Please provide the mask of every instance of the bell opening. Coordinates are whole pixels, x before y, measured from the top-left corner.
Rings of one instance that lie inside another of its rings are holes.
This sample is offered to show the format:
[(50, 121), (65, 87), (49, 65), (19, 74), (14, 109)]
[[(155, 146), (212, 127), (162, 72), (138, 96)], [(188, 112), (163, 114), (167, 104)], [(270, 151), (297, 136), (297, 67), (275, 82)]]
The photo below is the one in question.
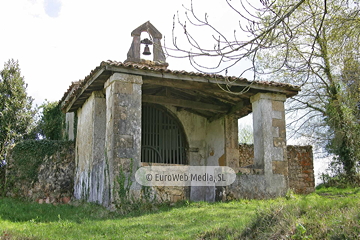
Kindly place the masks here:
[(142, 32), (140, 38), (141, 39), (140, 50), (141, 58), (147, 60), (153, 61), (153, 43), (152, 43), (150, 34), (146, 32)]

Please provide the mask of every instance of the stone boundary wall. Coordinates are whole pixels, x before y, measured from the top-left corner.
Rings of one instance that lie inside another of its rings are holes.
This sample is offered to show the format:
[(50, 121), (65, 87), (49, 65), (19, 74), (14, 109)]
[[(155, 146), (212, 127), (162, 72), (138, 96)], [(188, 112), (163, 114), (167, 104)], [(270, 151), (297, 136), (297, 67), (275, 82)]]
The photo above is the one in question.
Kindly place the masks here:
[(239, 144), (239, 167), (245, 167), (253, 164), (254, 162), (254, 146), (251, 144)]
[(66, 146), (62, 147), (51, 155), (46, 155), (39, 166), (36, 171), (37, 177), (35, 181), (28, 179), (20, 174), (13, 162), (12, 156), (10, 156), (6, 170), (6, 179), (7, 183), (6, 196), (11, 197), (17, 197), (24, 198), (36, 201), (40, 203), (50, 203), (54, 204), (61, 203), (67, 203), (72, 199), (74, 188), (74, 162), (75, 156), (74, 145), (67, 144)]
[(289, 166), (289, 185), (291, 189), (294, 189), (295, 193), (302, 194), (307, 194), (315, 191), (315, 179), (313, 161), (313, 157), (312, 146), (292, 146), (287, 146)]
[[(11, 163), (11, 158), (7, 167), (7, 178), (11, 178), (14, 180), (12, 185), (7, 190), (7, 196), (12, 197), (24, 197), (42, 203), (68, 203), (73, 196), (74, 184), (74, 163), (75, 155), (74, 146), (70, 146), (44, 158), (37, 171), (38, 175), (37, 181), (32, 182), (17, 176)], [(289, 166), (289, 188), (294, 190), (295, 193), (302, 194), (307, 194), (313, 192), (315, 186), (313, 166), (312, 146), (287, 146), (287, 154)], [(253, 145), (241, 144), (239, 147), (239, 167), (245, 167), (253, 164), (254, 152)], [(158, 194), (163, 198), (172, 201), (186, 199), (185, 195), (186, 191), (178, 189), (174, 189), (180, 193), (178, 199), (173, 199), (167, 195), (174, 195), (172, 191), (169, 192), (164, 189), (157, 189)]]
[[(295, 191), (295, 193), (302, 194), (307, 194), (313, 192), (315, 189), (315, 181), (313, 163), (313, 159), (312, 146), (295, 146), (287, 145), (288, 170), (289, 188)], [(239, 167), (245, 167), (253, 164), (254, 158), (254, 149), (253, 145), (245, 144), (239, 144)]]

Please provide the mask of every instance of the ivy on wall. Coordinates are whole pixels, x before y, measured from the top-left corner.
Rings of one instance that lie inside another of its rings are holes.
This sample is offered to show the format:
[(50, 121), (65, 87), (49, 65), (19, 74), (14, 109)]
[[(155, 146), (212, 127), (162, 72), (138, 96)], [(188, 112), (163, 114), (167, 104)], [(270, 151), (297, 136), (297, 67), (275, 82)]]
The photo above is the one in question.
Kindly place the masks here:
[(15, 145), (11, 152), (11, 161), (9, 165), (10, 170), (12, 176), (19, 180), (26, 180), (33, 183), (37, 180), (38, 175), (38, 169), (41, 164), (44, 160), (46, 156), (50, 156), (60, 151), (65, 148), (67, 149), (75, 143), (72, 141), (48, 140), (28, 140), (19, 143)]

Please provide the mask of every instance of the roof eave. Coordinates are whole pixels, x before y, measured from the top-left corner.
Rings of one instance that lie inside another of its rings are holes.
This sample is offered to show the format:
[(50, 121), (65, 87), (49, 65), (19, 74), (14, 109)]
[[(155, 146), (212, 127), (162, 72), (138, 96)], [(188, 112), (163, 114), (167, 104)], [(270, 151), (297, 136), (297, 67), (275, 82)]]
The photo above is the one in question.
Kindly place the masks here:
[(88, 90), (89, 87), (106, 69), (106, 67), (102, 66), (104, 67), (101, 67), (95, 72), (91, 74), (87, 80), (82, 82), (80, 86), (76, 89), (74, 94), (73, 95), (71, 91), (67, 94), (69, 95), (64, 98), (68, 100), (61, 103), (61, 108), (64, 113), (69, 112), (71, 112), (77, 110), (73, 108), (73, 107), (75, 103), (81, 96), (84, 92)]
[[(212, 77), (211, 75), (207, 76), (200, 76), (192, 75), (162, 71), (152, 71), (126, 67), (122, 66), (116, 66), (106, 65), (106, 70), (114, 72), (118, 72), (131, 74), (157, 78), (176, 80), (185, 81), (189, 81), (216, 84), (224, 85), (228, 85), (228, 84), (225, 78), (220, 78)], [(300, 87), (291, 85), (287, 86), (281, 86), (281, 84), (275, 82), (271, 82), (273, 85), (265, 85), (264, 83), (255, 81), (251, 82), (246, 80), (246, 82), (239, 79), (239, 81), (232, 81), (231, 87), (250, 87), (257, 90), (275, 92), (285, 94), (288, 98), (297, 95), (300, 90)]]
[[(219, 75), (214, 75), (181, 71), (174, 71), (166, 69), (156, 69), (149, 67), (141, 68), (136, 65), (130, 67), (126, 65), (120, 65), (117, 63), (113, 64), (112, 62), (102, 62), (99, 66), (92, 71), (82, 82), (73, 89), (69, 89), (62, 99), (60, 104), (63, 112), (72, 112), (77, 110), (83, 103), (86, 96), (81, 96), (85, 93), (89, 93), (102, 87), (102, 83), (106, 81), (106, 77), (116, 72), (143, 76), (146, 79), (150, 82), (160, 82), (163, 80), (169, 80), (174, 81), (174, 84), (186, 84), (189, 82), (201, 84), (202, 83), (222, 85), (224, 86), (231, 82), (231, 88), (236, 89), (236, 88), (240, 89), (249, 87), (253, 90), (261, 92), (269, 92), (285, 94), (287, 98), (297, 95), (300, 90), (299, 86), (274, 82), (264, 82), (250, 81), (240, 78), (228, 77), (228, 82), (225, 76)], [(96, 89), (93, 85), (97, 85)], [(96, 81), (99, 77), (100, 79)]]

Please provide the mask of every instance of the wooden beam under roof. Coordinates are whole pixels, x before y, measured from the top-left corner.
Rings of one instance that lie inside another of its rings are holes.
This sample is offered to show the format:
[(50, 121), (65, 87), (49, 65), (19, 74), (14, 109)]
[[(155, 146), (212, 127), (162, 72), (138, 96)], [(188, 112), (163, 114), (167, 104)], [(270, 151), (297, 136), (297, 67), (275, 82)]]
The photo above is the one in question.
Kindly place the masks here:
[(207, 84), (196, 82), (191, 82), (183, 80), (179, 80), (175, 81), (171, 79), (161, 79), (153, 77), (145, 76), (143, 78), (143, 84), (155, 85), (162, 86), (177, 88), (192, 90), (199, 89), (197, 90), (204, 89), (210, 89), (214, 88), (211, 86), (213, 85)]
[[(144, 83), (146, 78), (155, 84), (153, 78), (159, 78), (158, 83), (160, 83), (164, 80), (171, 79), (174, 83), (172, 84), (177, 84), (178, 81), (181, 80), (189, 82), (208, 83), (215, 84), (227, 84), (223, 78), (216, 78), (210, 77), (185, 74), (169, 73), (160, 71), (153, 71), (138, 69), (119, 66), (111, 66), (107, 65), (105, 69), (112, 71), (139, 75), (143, 76)], [(239, 81), (233, 81), (231, 86), (238, 87), (246, 87), (251, 86), (251, 88), (257, 90), (268, 91), (285, 94), (289, 97), (293, 96), (297, 94), (298, 90), (286, 89), (286, 86), (274, 86), (266, 84), (259, 82), (242, 82), (240, 78)], [(291, 88), (290, 86), (287, 88)]]
[(142, 95), (142, 100), (143, 102), (160, 104), (169, 105), (186, 108), (202, 110), (213, 112), (227, 113), (230, 109), (229, 107), (225, 106), (206, 103), (202, 102), (187, 100), (172, 98), (162, 96), (146, 95)]

